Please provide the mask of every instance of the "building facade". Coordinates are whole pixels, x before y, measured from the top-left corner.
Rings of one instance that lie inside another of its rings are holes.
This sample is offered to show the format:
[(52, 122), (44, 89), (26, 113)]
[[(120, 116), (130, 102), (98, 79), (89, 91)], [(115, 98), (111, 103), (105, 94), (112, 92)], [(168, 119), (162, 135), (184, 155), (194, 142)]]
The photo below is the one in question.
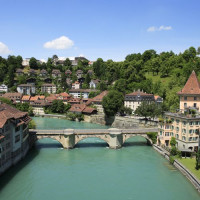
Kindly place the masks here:
[(185, 85), (182, 90), (176, 94), (180, 96), (180, 104), (179, 111), (176, 113), (165, 112), (164, 119), (159, 122), (158, 144), (162, 146), (170, 146), (171, 137), (175, 137), (177, 142), (177, 147), (180, 151), (185, 152), (190, 152), (197, 151), (198, 147), (199, 138), (198, 131), (200, 128), (200, 115), (199, 111), (200, 101), (200, 84), (194, 71), (193, 71)]
[(150, 103), (155, 102), (155, 99), (153, 94), (149, 94), (142, 91), (138, 91), (128, 94), (125, 95), (124, 106), (130, 108), (134, 111), (140, 106), (142, 102), (145, 102)]
[(30, 95), (35, 94), (36, 91), (34, 90), (36, 90), (35, 85), (29, 84), (20, 84), (22, 85), (18, 85), (17, 88), (17, 92), (25, 95)]
[(56, 85), (52, 84), (43, 84), (41, 87), (41, 92), (44, 93), (55, 94), (56, 92)]
[(25, 112), (22, 112), (6, 104), (0, 104), (0, 174), (1, 174), (11, 166), (15, 164), (24, 157), (27, 153), (30, 147), (29, 139), (29, 135), (28, 124), (31, 120)]
[(5, 85), (5, 84), (1, 84), (3, 85), (0, 85), (0, 93), (3, 92), (8, 92), (8, 86)]

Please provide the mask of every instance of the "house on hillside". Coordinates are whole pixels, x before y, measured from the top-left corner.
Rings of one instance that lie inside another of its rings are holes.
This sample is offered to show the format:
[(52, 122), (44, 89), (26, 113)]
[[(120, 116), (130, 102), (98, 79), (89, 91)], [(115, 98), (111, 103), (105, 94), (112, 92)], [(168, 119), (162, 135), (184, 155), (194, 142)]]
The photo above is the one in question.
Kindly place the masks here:
[(80, 83), (77, 81), (74, 83), (72, 83), (72, 89), (80, 89), (81, 87)]
[(81, 79), (83, 75), (83, 71), (81, 70), (77, 70), (76, 73), (76, 75), (79, 80), (80, 77)]
[(20, 84), (22, 85), (18, 85), (17, 88), (17, 92), (25, 95), (30, 95), (35, 94), (35, 89), (36, 91), (35, 85), (29, 84)]
[(41, 91), (42, 93), (46, 93), (53, 94), (51, 93), (55, 94), (56, 92), (56, 88), (57, 90), (56, 85), (52, 84), (43, 84), (41, 87)]
[(5, 93), (2, 97), (10, 99), (13, 103), (20, 103), (21, 102), (22, 94), (20, 93)]
[(96, 79), (97, 80), (91, 80), (91, 82), (89, 84), (91, 89), (96, 89), (98, 84), (100, 83), (100, 80)]
[(16, 68), (16, 76), (20, 76), (24, 75), (23, 69), (18, 68), (17, 70)]
[(69, 92), (69, 94), (73, 96), (75, 98), (88, 98), (90, 92), (94, 91), (94, 92), (97, 90), (87, 89), (70, 89)]
[(45, 69), (42, 69), (40, 72), (40, 76), (43, 77), (47, 77), (48, 73)]
[(0, 93), (4, 92), (8, 92), (8, 86), (4, 84), (3, 84), (1, 85), (0, 86)]
[(56, 69), (55, 69), (53, 70), (52, 71), (52, 77), (55, 78), (60, 78), (61, 77), (61, 73), (60, 70)]

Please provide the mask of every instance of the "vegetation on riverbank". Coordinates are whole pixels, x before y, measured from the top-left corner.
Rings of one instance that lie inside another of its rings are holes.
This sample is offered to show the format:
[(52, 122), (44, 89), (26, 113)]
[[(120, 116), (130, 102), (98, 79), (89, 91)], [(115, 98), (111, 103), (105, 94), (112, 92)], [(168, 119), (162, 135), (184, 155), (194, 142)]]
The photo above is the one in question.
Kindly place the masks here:
[(196, 170), (196, 158), (178, 158), (177, 160), (182, 164), (189, 170), (200, 180), (200, 170)]

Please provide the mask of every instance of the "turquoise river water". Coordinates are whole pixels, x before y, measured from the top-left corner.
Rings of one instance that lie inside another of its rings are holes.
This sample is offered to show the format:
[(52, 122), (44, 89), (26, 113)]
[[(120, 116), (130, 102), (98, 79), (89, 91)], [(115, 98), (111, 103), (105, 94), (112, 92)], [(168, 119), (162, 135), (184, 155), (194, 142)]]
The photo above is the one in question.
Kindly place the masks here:
[[(188, 180), (178, 171), (174, 168), (160, 155), (151, 147), (146, 145), (145, 139), (138, 137), (133, 137), (128, 140), (123, 148), (118, 150), (109, 149), (106, 144), (99, 139), (93, 138), (89, 138), (82, 141), (72, 150), (66, 150), (56, 141), (49, 139), (43, 139), (37, 142), (35, 147), (30, 152), (27, 157), (18, 164), (7, 171), (4, 175), (0, 177), (0, 200), (94, 200), (180, 200), (199, 200), (200, 196)], [(59, 119), (41, 118), (34, 118), (37, 124), (39, 129), (82, 128), (106, 128), (103, 126), (86, 123), (78, 123)]]

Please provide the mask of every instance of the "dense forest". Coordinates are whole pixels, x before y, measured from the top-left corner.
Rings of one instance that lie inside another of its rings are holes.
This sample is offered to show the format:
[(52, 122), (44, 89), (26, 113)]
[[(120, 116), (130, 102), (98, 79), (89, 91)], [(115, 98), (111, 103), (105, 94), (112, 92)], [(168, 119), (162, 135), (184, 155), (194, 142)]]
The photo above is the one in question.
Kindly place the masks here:
[[(59, 91), (68, 91), (69, 87), (66, 82), (67, 75), (64, 72), (69, 69), (73, 72), (70, 76), (72, 82), (77, 80), (76, 74), (75, 72), (80, 69), (84, 72), (84, 79), (83, 88), (88, 88), (91, 79), (97, 79), (101, 80), (99, 84), (98, 89), (102, 91), (107, 89), (117, 91), (123, 94), (123, 95), (139, 89), (148, 93), (152, 93), (163, 97), (165, 109), (172, 111), (179, 107), (179, 98), (176, 93), (182, 88), (193, 69), (199, 76), (200, 62), (200, 48), (196, 49), (193, 47), (188, 48), (183, 53), (177, 54), (171, 51), (169, 52), (163, 52), (158, 54), (155, 50), (147, 50), (143, 53), (137, 53), (127, 55), (124, 61), (120, 62), (115, 62), (111, 60), (105, 61), (99, 57), (92, 65), (88, 65), (88, 61), (79, 61), (77, 66), (72, 66), (70, 60), (66, 59), (63, 65), (55, 64), (56, 55), (48, 59), (47, 63), (40, 63), (35, 58), (31, 58), (29, 65), (29, 68), (37, 70), (46, 69), (50, 75), (53, 69), (59, 69), (62, 73), (61, 80), (60, 82), (54, 81), (59, 88)], [(7, 59), (0, 57), (0, 83), (5, 83), (10, 89), (10, 91), (16, 91), (16, 86), (19, 84), (26, 83), (26, 75), (17, 77), (15, 75), (16, 69), (20, 68), (25, 70), (22, 65), (22, 56), (8, 56)], [(36, 85), (38, 87), (42, 84), (42, 80), (37, 76)], [(94, 70), (92, 75), (87, 74), (88, 70)]]

